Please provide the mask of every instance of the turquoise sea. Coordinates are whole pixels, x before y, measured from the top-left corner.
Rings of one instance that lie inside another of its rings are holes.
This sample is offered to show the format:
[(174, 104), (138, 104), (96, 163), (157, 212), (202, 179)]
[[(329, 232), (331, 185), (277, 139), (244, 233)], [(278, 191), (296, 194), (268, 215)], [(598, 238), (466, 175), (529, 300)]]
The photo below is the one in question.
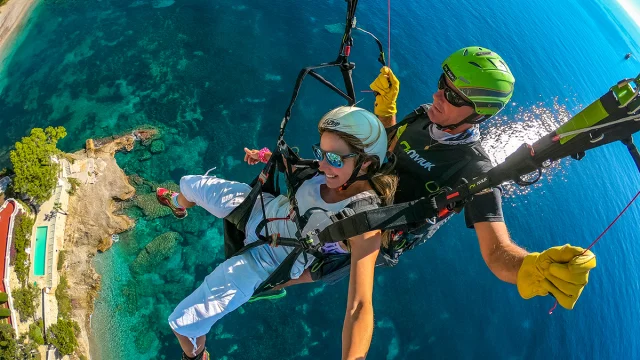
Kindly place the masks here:
[[(150, 205), (150, 191), (156, 183), (177, 182), (184, 174), (200, 174), (216, 166), (216, 175), (249, 182), (259, 169), (242, 163), (242, 147), (272, 146), (299, 69), (305, 66), (335, 59), (343, 30), (333, 31), (344, 19), (345, 1), (167, 0), (41, 0), (0, 70), (0, 165), (7, 165), (10, 146), (33, 127), (64, 125), (69, 135), (59, 144), (66, 152), (82, 148), (86, 139), (123, 133), (143, 124), (159, 127), (166, 150), (153, 156), (143, 145), (115, 157), (139, 189), (135, 205), (126, 211), (138, 222), (112, 249), (95, 257), (95, 265), (102, 278), (102, 290), (92, 318), (93, 359), (178, 359), (181, 351), (165, 320), (176, 304), (194, 289), (223, 258), (221, 222), (203, 211), (194, 211), (182, 222), (139, 208)], [(640, 258), (635, 248), (640, 242), (640, 204), (634, 204), (594, 249), (599, 261), (575, 310), (546, 313), (553, 304), (551, 297), (522, 301), (514, 286), (497, 281), (484, 264), (473, 231), (465, 229), (462, 217), (455, 218), (426, 244), (405, 256), (397, 267), (376, 272), (375, 300), (376, 327), (368, 359), (640, 359)], [(405, 113), (430, 100), (440, 73), (439, 64), (448, 54), (464, 46), (483, 45), (503, 55), (517, 79), (513, 102), (496, 120), (483, 125), (484, 143), (498, 161), (524, 141), (533, 141), (589, 103), (622, 78), (636, 76), (640, 70), (640, 29), (615, 0), (451, 1), (392, 0), (391, 64), (401, 81), (400, 112)], [(583, 161), (561, 161), (535, 188), (508, 187), (504, 207), (506, 221), (514, 241), (534, 252), (565, 243), (586, 246), (613, 220), (640, 187), (640, 176), (621, 143), (589, 152)], [(215, 325), (207, 340), (213, 359), (334, 359), (340, 357), (341, 333), (348, 285), (345, 281), (334, 286), (308, 285), (291, 288), (286, 299), (248, 304)], [(303, 88), (286, 137), (290, 144), (300, 146), (304, 155), (309, 156), (317, 119), (326, 111), (342, 103), (339, 97), (310, 81)], [(378, 71), (376, 44), (363, 34), (356, 34), (352, 58), (357, 65), (354, 75), (357, 90), (365, 90)], [(180, 233), (169, 257), (158, 265), (135, 273), (130, 265), (144, 246), (168, 230)], [(387, 1), (360, 0), (357, 25), (373, 32), (387, 45)], [(359, 92), (363, 107), (372, 107), (372, 94)], [(637, 56), (625, 62), (623, 56), (631, 51)], [(326, 77), (339, 80), (338, 73)]]

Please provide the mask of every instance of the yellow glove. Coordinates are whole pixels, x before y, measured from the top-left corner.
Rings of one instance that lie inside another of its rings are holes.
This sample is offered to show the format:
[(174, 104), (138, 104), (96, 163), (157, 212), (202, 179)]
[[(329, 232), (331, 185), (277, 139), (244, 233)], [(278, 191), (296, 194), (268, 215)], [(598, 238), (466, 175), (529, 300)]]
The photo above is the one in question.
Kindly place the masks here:
[(380, 73), (376, 79), (370, 84), (370, 88), (376, 93), (376, 99), (374, 109), (374, 113), (379, 116), (391, 116), (397, 113), (396, 106), (396, 102), (399, 92), (400, 83), (389, 67), (385, 66), (381, 68)]
[(583, 248), (568, 245), (553, 247), (541, 253), (531, 253), (525, 257), (517, 276), (517, 287), (520, 294), (524, 299), (529, 299), (535, 296), (546, 296), (549, 292), (554, 296), (560, 305), (567, 309), (573, 309), (588, 280), (589, 271), (596, 266), (596, 258), (592, 252), (588, 251), (582, 256)]

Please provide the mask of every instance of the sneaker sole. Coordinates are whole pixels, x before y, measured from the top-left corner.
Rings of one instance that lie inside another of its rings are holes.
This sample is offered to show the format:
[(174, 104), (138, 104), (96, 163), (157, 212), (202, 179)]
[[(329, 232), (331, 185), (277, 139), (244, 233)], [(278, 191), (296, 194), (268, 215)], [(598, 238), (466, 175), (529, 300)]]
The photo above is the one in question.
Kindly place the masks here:
[(175, 211), (175, 207), (170, 204), (170, 200), (168, 199), (162, 195), (158, 194), (159, 189), (160, 188), (156, 189), (156, 197), (158, 202), (163, 206), (168, 207), (171, 211), (174, 217), (178, 219), (184, 219), (188, 214), (188, 213), (185, 209), (184, 215), (182, 216), (177, 215)]

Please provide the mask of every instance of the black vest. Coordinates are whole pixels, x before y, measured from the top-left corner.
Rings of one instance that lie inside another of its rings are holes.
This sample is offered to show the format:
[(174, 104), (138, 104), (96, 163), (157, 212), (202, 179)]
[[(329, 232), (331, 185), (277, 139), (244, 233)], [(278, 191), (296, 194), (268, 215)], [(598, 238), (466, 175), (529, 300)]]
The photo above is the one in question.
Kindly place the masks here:
[(469, 180), (492, 166), (488, 156), (481, 147), (479, 142), (467, 144), (449, 145), (439, 143), (432, 138), (429, 132), (430, 121), (427, 114), (430, 105), (422, 105), (405, 117), (399, 125), (396, 134), (398, 138), (394, 151), (397, 161), (395, 168), (399, 181), (394, 203), (400, 203), (415, 200), (438, 191), (442, 187), (455, 187), (463, 177)]

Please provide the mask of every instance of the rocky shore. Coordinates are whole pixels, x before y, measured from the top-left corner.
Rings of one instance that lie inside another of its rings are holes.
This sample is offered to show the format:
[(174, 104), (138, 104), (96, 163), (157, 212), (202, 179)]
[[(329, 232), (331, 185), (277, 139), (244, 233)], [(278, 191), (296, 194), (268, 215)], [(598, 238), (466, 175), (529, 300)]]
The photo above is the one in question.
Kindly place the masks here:
[(128, 177), (116, 162), (114, 156), (117, 151), (128, 151), (132, 150), (136, 140), (144, 140), (155, 136), (156, 130), (137, 130), (132, 133), (122, 136), (97, 140), (87, 140), (86, 149), (67, 155), (69, 159), (73, 159), (73, 166), (79, 175), (70, 175), (79, 179), (80, 184), (75, 191), (75, 195), (70, 198), (64, 246), (66, 254), (66, 265), (62, 272), (67, 277), (73, 309), (73, 317), (81, 326), (81, 335), (78, 340), (80, 353), (89, 355), (90, 315), (93, 311), (94, 302), (100, 289), (100, 277), (92, 267), (92, 259), (98, 251), (106, 251), (112, 246), (112, 235), (126, 231), (135, 225), (134, 221), (125, 215), (118, 214), (123, 201), (130, 199), (135, 195), (135, 189), (129, 183)]

